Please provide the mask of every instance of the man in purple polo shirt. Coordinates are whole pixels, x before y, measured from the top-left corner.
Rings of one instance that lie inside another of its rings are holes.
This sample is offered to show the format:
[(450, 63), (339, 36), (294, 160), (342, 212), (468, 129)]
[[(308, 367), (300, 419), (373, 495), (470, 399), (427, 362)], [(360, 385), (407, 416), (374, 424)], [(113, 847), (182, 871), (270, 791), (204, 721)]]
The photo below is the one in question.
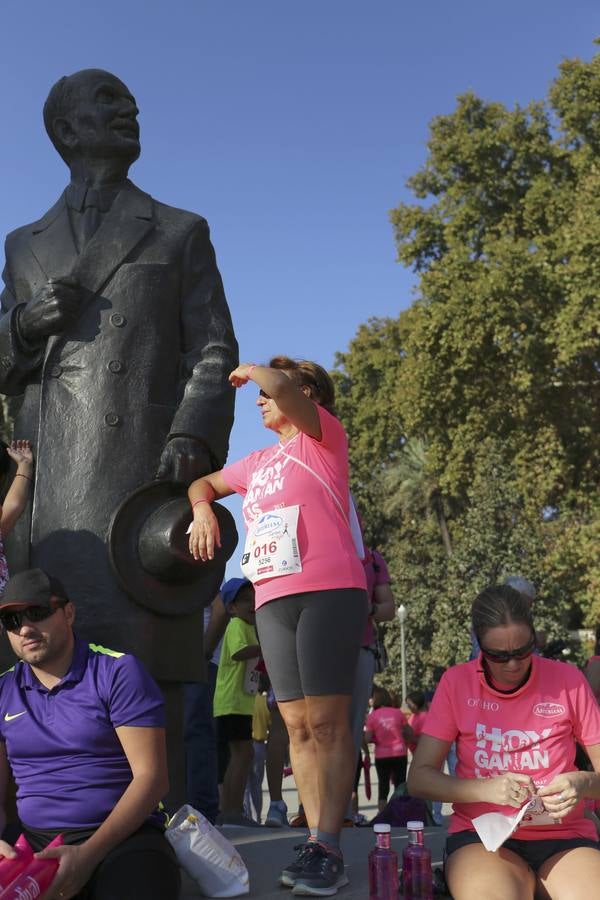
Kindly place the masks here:
[[(165, 817), (157, 807), (168, 789), (162, 696), (154, 682), (134, 657), (84, 643), (72, 633), (76, 610), (59, 581), (37, 568), (12, 576), (0, 600), (0, 621), (20, 662), (0, 676), (0, 803), (4, 801), (10, 765), (17, 785), (17, 807), (23, 830), (38, 856), (60, 858), (60, 865), (50, 893), (51, 898), (91, 900), (177, 900), (180, 885), (178, 864), (163, 833)], [(61, 832), (66, 846), (44, 850), (51, 839)], [(10, 857), (15, 855), (9, 844), (0, 840), (0, 854)]]

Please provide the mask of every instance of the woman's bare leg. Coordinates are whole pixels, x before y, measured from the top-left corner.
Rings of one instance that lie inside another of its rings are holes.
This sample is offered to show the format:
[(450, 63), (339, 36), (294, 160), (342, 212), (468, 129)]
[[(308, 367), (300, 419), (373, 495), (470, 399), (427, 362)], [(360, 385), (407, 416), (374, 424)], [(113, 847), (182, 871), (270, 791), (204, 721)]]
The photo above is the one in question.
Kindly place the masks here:
[(536, 896), (540, 900), (590, 900), (595, 891), (600, 891), (600, 851), (593, 848), (581, 847), (564, 851), (548, 859), (540, 868), (538, 872), (539, 887)]
[(310, 732), (314, 740), (316, 759), (316, 772), (318, 783), (319, 812), (318, 829), (335, 835), (341, 829), (351, 795), (356, 766), (355, 750), (350, 727), (350, 711), (351, 695), (306, 696), (307, 719)]
[(535, 876), (529, 866), (516, 854), (503, 848), (493, 853), (487, 851), (482, 844), (469, 844), (453, 852), (448, 858), (445, 869), (445, 875), (447, 883), (454, 900), (512, 900), (533, 900), (535, 892)]
[(309, 828), (314, 829), (318, 828), (320, 811), (318, 781), (316, 777), (317, 765), (316, 745), (309, 728), (307, 714), (307, 706), (305, 698), (300, 700), (280, 701), (278, 705), (290, 738), (290, 758), (299, 795), (301, 799)]

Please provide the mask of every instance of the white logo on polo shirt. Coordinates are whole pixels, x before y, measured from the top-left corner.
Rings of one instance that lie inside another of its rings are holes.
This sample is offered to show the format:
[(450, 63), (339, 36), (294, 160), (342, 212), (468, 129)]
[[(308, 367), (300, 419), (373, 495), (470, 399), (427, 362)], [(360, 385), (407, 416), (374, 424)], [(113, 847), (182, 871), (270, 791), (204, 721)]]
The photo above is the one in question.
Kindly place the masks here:
[(8, 722), (21, 716), (25, 714), (26, 714), (27, 711), (23, 711), (15, 714), (10, 714), (6, 713), (4, 717), (4, 721)]

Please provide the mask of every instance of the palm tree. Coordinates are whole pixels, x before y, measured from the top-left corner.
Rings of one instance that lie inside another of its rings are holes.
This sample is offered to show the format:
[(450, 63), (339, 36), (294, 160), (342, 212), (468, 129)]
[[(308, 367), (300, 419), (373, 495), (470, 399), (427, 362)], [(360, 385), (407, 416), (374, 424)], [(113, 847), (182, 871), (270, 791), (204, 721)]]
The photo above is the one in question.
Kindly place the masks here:
[(387, 498), (384, 503), (384, 512), (391, 516), (400, 511), (412, 510), (435, 516), (444, 548), (448, 558), (452, 557), (452, 544), (445, 513), (443, 496), (438, 483), (427, 471), (427, 451), (425, 443), (417, 438), (411, 438), (405, 442), (395, 462), (388, 467), (384, 477), (384, 483)]

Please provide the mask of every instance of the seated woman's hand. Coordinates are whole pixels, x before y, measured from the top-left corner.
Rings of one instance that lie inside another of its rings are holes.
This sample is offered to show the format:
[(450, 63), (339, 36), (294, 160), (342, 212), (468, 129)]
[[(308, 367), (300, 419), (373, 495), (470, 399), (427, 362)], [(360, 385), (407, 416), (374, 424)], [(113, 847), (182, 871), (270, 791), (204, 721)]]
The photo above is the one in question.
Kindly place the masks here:
[(214, 552), (215, 546), (221, 548), (220, 530), (217, 518), (208, 503), (203, 503), (194, 510), (194, 519), (189, 538), (189, 549), (195, 560), (200, 559), (205, 562), (214, 558)]
[(569, 813), (585, 796), (586, 788), (589, 782), (589, 773), (582, 771), (575, 771), (561, 774), (555, 777), (550, 783), (539, 788), (537, 792), (542, 799), (546, 810), (553, 818), (560, 819)]
[(508, 772), (501, 775), (485, 779), (480, 782), (483, 801), (491, 804), (519, 808), (536, 792), (536, 787), (530, 776), (512, 772)]

